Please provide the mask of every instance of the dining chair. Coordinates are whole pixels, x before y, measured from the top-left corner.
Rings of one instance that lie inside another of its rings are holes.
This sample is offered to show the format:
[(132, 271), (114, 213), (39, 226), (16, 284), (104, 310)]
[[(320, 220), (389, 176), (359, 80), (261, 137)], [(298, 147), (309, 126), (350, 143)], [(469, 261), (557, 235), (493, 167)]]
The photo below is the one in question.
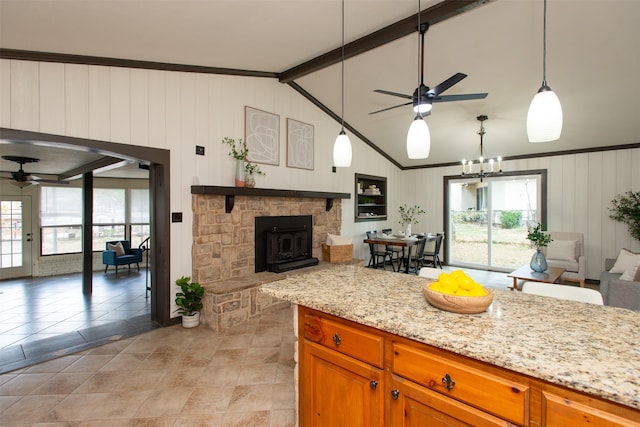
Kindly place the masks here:
[(538, 282), (530, 282), (528, 281), (523, 283), (522, 288), (522, 292), (525, 293), (576, 301), (599, 305), (603, 305), (603, 301), (602, 294), (598, 291), (593, 289), (567, 285), (542, 283)]
[(425, 251), (424, 255), (424, 259), (425, 265), (435, 268), (439, 267), (442, 270), (443, 266), (439, 255), (441, 250), (443, 240), (445, 236), (444, 233), (437, 233), (434, 247), (434, 251)]
[[(390, 253), (392, 261), (392, 268), (393, 266), (393, 262), (395, 262), (399, 267), (401, 257), (403, 252), (403, 248), (399, 246), (389, 245), (385, 245), (385, 249)], [(389, 228), (381, 230), (383, 234), (391, 235), (393, 230)]]
[[(373, 243), (369, 243), (370, 255), (370, 259), (367, 267), (372, 268), (382, 268), (386, 270), (386, 265), (388, 261), (394, 271), (395, 271), (391, 257), (391, 253), (386, 250), (383, 245), (378, 245)], [(375, 230), (365, 232), (368, 239), (377, 239), (377, 231)]]
[(413, 252), (410, 259), (406, 255), (401, 258), (401, 261), (398, 265), (398, 271), (400, 271), (403, 265), (406, 270), (408, 264), (408, 272), (418, 275), (420, 268), (425, 266), (424, 253), (425, 247), (427, 240), (424, 236), (418, 236), (418, 240), (415, 245)]

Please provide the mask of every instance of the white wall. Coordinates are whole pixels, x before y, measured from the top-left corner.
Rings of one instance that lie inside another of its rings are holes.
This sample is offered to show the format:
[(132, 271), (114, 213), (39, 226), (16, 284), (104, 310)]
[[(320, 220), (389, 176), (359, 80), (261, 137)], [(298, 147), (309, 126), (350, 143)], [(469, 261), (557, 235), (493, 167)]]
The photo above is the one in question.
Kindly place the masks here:
[[(354, 198), (343, 201), (343, 234), (354, 237), (355, 256), (367, 259), (367, 250), (362, 240), (365, 230), (398, 227), (397, 206), (404, 203), (421, 205), (427, 211), (415, 231), (438, 231), (443, 229), (443, 176), (459, 174), (459, 166), (406, 171), (404, 173), (352, 135), (353, 166), (332, 173), (332, 146), (340, 128), (338, 124), (289, 87), (271, 79), (68, 64), (59, 64), (1, 59), (0, 64), (0, 126), (10, 128), (167, 149), (171, 151), (171, 212), (183, 212), (183, 222), (171, 225), (172, 252), (170, 277), (191, 274), (191, 237), (192, 221), (190, 188), (191, 184), (233, 186), (233, 162), (220, 142), (223, 137), (244, 138), (244, 106), (251, 106), (280, 116), (280, 162), (278, 166), (260, 165), (267, 175), (258, 177), (257, 187), (353, 193), (355, 172), (388, 177), (388, 221), (354, 223)], [(615, 223), (608, 218), (608, 205), (616, 194), (630, 190), (640, 191), (640, 172), (632, 166), (640, 164), (640, 149), (634, 149), (503, 162), (505, 170), (549, 169), (548, 225), (550, 229), (585, 232), (589, 278), (598, 278), (605, 257), (615, 257), (621, 246), (640, 251), (640, 242), (632, 241), (624, 225)], [(286, 167), (286, 121), (288, 117), (313, 125), (315, 134), (315, 169), (311, 171)], [(206, 148), (206, 156), (195, 156), (195, 144)]]

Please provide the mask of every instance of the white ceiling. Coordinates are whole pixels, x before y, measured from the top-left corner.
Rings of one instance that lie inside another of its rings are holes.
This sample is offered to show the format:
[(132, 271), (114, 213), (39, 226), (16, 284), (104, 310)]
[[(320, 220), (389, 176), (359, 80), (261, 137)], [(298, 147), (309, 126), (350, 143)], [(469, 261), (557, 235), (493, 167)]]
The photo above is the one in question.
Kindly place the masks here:
[[(431, 115), (426, 120), (431, 130), (432, 146), (428, 160), (408, 160), (405, 149), (406, 132), (414, 116), (409, 106), (373, 115), (367, 113), (401, 103), (402, 99), (372, 92), (376, 88), (411, 94), (418, 83), (418, 32), (345, 61), (345, 121), (404, 167), (454, 162), (479, 156), (478, 115), (486, 114), (485, 155), (508, 157), (597, 147), (640, 143), (640, 49), (639, 0), (548, 0), (547, 39), (547, 81), (560, 98), (564, 113), (563, 135), (557, 142), (528, 144), (525, 124), (528, 105), (542, 82), (542, 0), (496, 0), (432, 26), (425, 36), (425, 84), (432, 87), (459, 71), (470, 76), (444, 93), (448, 95), (488, 91), (487, 99), (435, 104)], [(273, 72), (279, 73), (341, 46), (341, 2), (334, 0), (0, 0), (0, 48), (15, 49)], [(345, 0), (345, 43), (350, 42), (417, 12), (417, 0)], [(340, 64), (335, 64), (295, 80), (294, 82), (340, 116)], [(437, 4), (437, 0), (422, 0), (422, 10)]]

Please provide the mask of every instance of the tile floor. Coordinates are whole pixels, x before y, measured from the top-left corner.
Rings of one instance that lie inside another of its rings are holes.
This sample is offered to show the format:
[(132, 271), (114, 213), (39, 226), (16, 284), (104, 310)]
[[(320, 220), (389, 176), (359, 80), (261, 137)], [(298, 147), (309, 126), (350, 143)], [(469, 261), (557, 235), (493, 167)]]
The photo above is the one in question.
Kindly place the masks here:
[(93, 277), (93, 294), (87, 297), (82, 294), (81, 274), (72, 274), (52, 277), (6, 280), (0, 281), (0, 372), (46, 360), (63, 352), (76, 351), (107, 342), (114, 336), (131, 336), (157, 327), (150, 320), (150, 298), (145, 298), (146, 278), (144, 268), (139, 272), (135, 269), (120, 271), (117, 278), (114, 273), (96, 272)]
[(0, 425), (7, 426), (177, 426), (235, 426), (270, 427), (295, 425), (293, 367), (294, 342), (292, 310), (288, 304), (270, 310), (261, 316), (219, 334), (203, 326), (187, 330), (178, 325), (158, 329), (36, 365), (0, 375)]

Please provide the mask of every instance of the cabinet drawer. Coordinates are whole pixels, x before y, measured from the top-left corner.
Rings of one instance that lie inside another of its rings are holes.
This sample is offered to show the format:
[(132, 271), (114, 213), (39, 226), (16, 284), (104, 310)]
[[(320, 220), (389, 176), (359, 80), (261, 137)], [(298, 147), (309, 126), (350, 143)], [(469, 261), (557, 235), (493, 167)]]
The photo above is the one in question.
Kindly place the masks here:
[(523, 425), (528, 417), (527, 411), (529, 400), (529, 385), (522, 382), (513, 381), (508, 378), (491, 373), (487, 370), (483, 370), (434, 354), (399, 343), (393, 343), (393, 372), (428, 388), (496, 415), (501, 418)]
[(382, 337), (318, 316), (309, 314), (305, 314), (304, 323), (304, 338), (340, 352), (377, 367), (383, 368), (383, 347), (384, 341)]

